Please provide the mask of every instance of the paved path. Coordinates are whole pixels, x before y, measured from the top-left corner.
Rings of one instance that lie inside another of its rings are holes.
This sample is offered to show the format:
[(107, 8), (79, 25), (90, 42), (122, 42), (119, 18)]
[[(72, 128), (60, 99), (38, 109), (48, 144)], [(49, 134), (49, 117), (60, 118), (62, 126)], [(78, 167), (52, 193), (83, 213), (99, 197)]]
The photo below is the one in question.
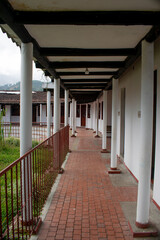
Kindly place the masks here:
[(91, 130), (78, 129), (77, 137), (71, 139), (71, 147), (72, 152), (69, 156), (65, 169), (53, 198), (50, 208), (39, 232), (38, 240), (82, 240), (121, 240), (125, 239), (126, 240), (133, 239), (130, 232), (129, 228), (121, 207), (121, 202), (136, 201), (136, 188), (133, 186), (118, 186), (112, 183), (111, 179), (106, 172), (106, 166), (109, 160), (100, 154), (101, 146), (101, 138), (95, 138)]

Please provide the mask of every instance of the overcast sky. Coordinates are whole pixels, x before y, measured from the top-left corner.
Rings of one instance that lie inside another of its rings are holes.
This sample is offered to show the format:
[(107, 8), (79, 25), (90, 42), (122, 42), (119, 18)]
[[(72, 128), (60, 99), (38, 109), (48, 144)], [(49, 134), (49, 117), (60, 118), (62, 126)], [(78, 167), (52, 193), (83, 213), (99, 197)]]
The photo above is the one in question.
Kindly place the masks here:
[[(7, 37), (7, 35), (2, 32), (0, 28), (0, 85), (9, 84), (13, 84), (19, 81), (20, 81), (20, 69), (21, 63), (20, 59), (21, 59), (20, 53), (20, 49), (16, 44), (12, 42), (12, 40)], [(46, 80), (46, 78), (41, 70), (35, 68), (35, 64), (33, 62), (33, 80), (47, 81)]]

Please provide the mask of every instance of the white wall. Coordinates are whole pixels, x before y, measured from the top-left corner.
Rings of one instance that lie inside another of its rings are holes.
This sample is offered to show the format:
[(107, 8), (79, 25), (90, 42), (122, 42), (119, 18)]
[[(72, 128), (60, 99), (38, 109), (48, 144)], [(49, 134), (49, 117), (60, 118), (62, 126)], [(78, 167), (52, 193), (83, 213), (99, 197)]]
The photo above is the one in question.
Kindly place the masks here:
[(42, 122), (47, 122), (46, 109), (46, 105), (42, 105)]
[(118, 105), (119, 103), (118, 109), (119, 115), (117, 112), (118, 116), (118, 142), (117, 151), (119, 155), (120, 153), (120, 117), (121, 111), (120, 113), (121, 93), (121, 89), (124, 88), (126, 89), (125, 108), (125, 144), (124, 161), (128, 168), (132, 171), (136, 178), (138, 178), (138, 158), (140, 149), (139, 148), (140, 144), (139, 140), (140, 138), (139, 133), (140, 135), (140, 120), (141, 120), (138, 116), (138, 111), (142, 110), (141, 109), (141, 63), (140, 58), (134, 65), (130, 67), (128, 71), (119, 79), (119, 88)]
[(19, 123), (20, 121), (20, 116), (11, 116), (11, 122), (15, 123)]
[[(141, 112), (141, 58), (139, 58), (126, 72), (119, 80), (119, 87), (118, 104), (119, 102), (118, 111), (118, 143), (117, 150), (118, 156), (120, 153), (120, 115), (121, 89), (124, 88), (126, 89), (125, 110), (125, 146), (124, 161), (126, 165), (138, 180), (139, 178), (139, 165), (140, 143), (140, 137), (141, 117), (137, 115), (140, 110)], [(157, 68), (157, 116), (156, 123), (157, 121), (156, 130), (156, 146), (155, 167), (154, 185), (153, 192), (153, 198), (156, 203), (160, 206), (160, 173), (159, 175), (160, 167), (160, 147), (159, 149), (160, 143), (160, 38), (156, 42), (154, 47), (155, 49), (154, 65), (155, 71)]]
[(107, 91), (107, 125), (110, 126), (112, 125), (112, 90), (108, 90), (110, 91)]
[(81, 126), (81, 118), (76, 118), (76, 126), (79, 127)]
[(5, 105), (5, 116), (3, 117), (3, 121), (9, 123), (11, 120), (11, 105)]

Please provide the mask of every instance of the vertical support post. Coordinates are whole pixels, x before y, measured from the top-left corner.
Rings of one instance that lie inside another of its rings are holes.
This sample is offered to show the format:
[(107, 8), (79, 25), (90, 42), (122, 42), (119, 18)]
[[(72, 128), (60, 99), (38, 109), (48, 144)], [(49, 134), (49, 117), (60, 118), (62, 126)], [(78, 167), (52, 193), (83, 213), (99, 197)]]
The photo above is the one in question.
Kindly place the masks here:
[(70, 137), (76, 137), (75, 134), (75, 99), (72, 99), (72, 136)]
[(21, 76), (20, 97), (20, 153), (21, 157), (23, 155), (32, 148), (32, 63), (33, 51), (33, 47), (32, 43), (24, 44), (22, 42), (21, 49)]
[(49, 138), (51, 134), (51, 128), (50, 130), (51, 122), (51, 103), (50, 105), (51, 101), (51, 92), (49, 91), (47, 91), (47, 138)]
[(150, 193), (151, 171), (151, 167), (152, 145), (152, 135), (153, 113), (153, 81), (154, 59), (154, 47), (153, 43), (149, 43), (144, 40), (142, 42), (142, 58), (141, 81), (141, 119), (140, 144), (141, 148), (139, 163), (139, 178), (138, 191), (137, 208), (136, 225), (143, 228), (148, 226), (149, 217), (150, 199)]
[(43, 106), (44, 105), (40, 104), (40, 125), (42, 125), (42, 116), (43, 110)]
[(111, 162), (110, 171), (109, 169), (108, 173), (115, 174), (113, 173), (118, 174), (122, 172), (118, 169), (117, 168), (117, 126), (118, 106), (118, 97), (117, 99), (118, 93), (118, 80), (114, 79), (112, 79), (112, 129), (111, 146)]
[(104, 153), (108, 152), (107, 149), (107, 92), (105, 89), (103, 92), (103, 125), (102, 140), (102, 151), (100, 151)]
[(97, 102), (96, 115), (96, 136), (94, 137), (98, 138), (100, 136), (98, 135), (99, 129), (99, 101), (97, 98)]
[(60, 131), (61, 125), (61, 105), (60, 92), (60, 78), (58, 82), (58, 87), (59, 91), (58, 92), (59, 106), (59, 125), (58, 123), (59, 126), (58, 127)]
[(75, 107), (74, 111), (75, 115), (75, 127), (74, 125), (75, 133), (76, 133), (77, 119), (77, 113), (76, 115), (77, 111), (77, 101), (75, 101)]
[(94, 102), (93, 105), (93, 128), (95, 134), (96, 131), (96, 102)]
[[(26, 44), (22, 43), (21, 48), (21, 73), (20, 94), (20, 156), (22, 156), (28, 151), (32, 148), (32, 65), (33, 51), (33, 47), (32, 43), (28, 43)], [(22, 204), (25, 205), (25, 209), (23, 211), (23, 219), (22, 219), (24, 223), (29, 224), (32, 218), (32, 210), (31, 206), (32, 206), (30, 195), (31, 197), (31, 178), (32, 180), (31, 173), (32, 175), (31, 170), (30, 162), (27, 164), (28, 159), (24, 158), (22, 162), (22, 196), (23, 194)], [(26, 203), (24, 195), (25, 196), (30, 199)]]
[(59, 117), (60, 113), (60, 98), (59, 100), (60, 92), (60, 83), (59, 85), (60, 80), (58, 79), (54, 79), (54, 133), (58, 132), (60, 128), (60, 115)]
[(65, 126), (69, 125), (68, 124), (68, 100), (69, 94), (69, 90), (65, 90)]
[(61, 120), (62, 115), (61, 117), (62, 111), (61, 112), (62, 108), (62, 104), (60, 99), (59, 104), (59, 130), (61, 127), (61, 122), (62, 118)]
[(70, 128), (72, 131), (72, 102), (70, 102)]

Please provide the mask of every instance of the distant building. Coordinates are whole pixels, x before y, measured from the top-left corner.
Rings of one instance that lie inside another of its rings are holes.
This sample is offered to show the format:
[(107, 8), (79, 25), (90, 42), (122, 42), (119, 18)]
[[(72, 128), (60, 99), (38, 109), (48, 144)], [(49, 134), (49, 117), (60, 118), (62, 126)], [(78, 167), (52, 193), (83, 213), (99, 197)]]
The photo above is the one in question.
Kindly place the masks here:
[[(5, 114), (3, 118), (3, 122), (8, 123), (19, 123), (20, 121), (20, 92), (18, 91), (10, 91), (6, 90), (8, 91), (0, 91), (0, 110), (5, 109)], [(47, 92), (32, 92), (32, 122), (35, 123), (41, 123), (46, 124), (47, 122)], [(83, 127), (95, 129), (94, 116), (95, 107), (94, 103), (91, 103), (87, 104), (77, 104), (76, 107), (76, 126), (79, 127)], [(111, 126), (111, 109), (112, 95), (112, 91), (108, 91), (108, 107), (107, 122), (108, 126)], [(103, 116), (103, 96), (99, 101), (99, 131), (102, 132)], [(63, 125), (64, 121), (64, 99), (61, 99), (61, 122)], [(53, 124), (53, 112), (54, 114), (53, 107), (53, 95), (51, 98), (51, 121)], [(69, 113), (69, 121), (71, 124), (70, 114), (70, 110)], [(70, 108), (70, 103), (69, 105), (69, 110)]]

